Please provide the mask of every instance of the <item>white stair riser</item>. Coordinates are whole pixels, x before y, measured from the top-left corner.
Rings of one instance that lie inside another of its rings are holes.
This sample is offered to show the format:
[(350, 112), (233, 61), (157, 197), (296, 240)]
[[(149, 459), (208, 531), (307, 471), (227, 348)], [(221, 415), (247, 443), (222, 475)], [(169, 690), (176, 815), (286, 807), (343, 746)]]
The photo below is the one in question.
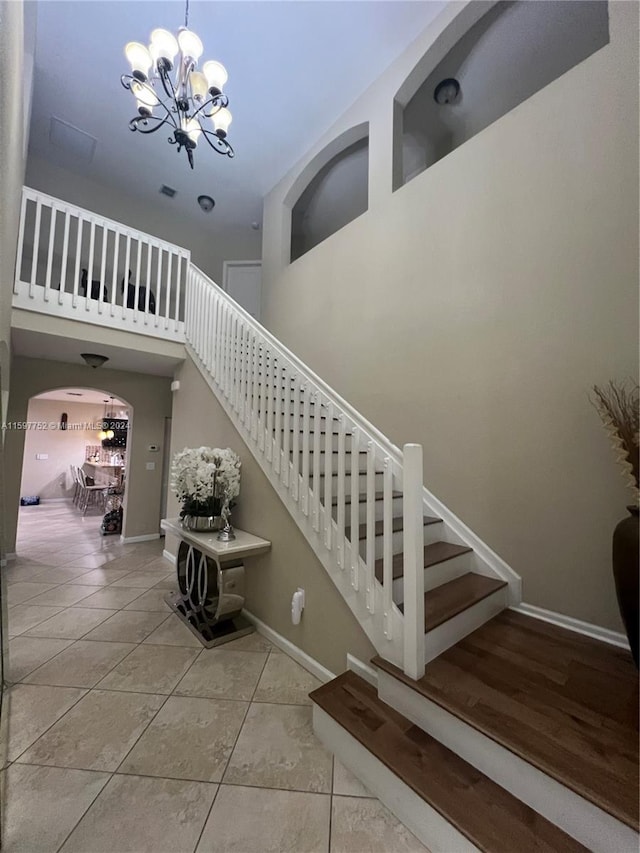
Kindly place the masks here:
[[(460, 577), (470, 571), (470, 554), (466, 553), (424, 569), (425, 592), (432, 590), (443, 584)], [(404, 599), (403, 589), (404, 591), (403, 579), (400, 578), (393, 581), (393, 599), (395, 603), (402, 603)]]
[(315, 734), (327, 749), (334, 753), (347, 768), (433, 853), (479, 853), (478, 848), (473, 844), (369, 751), (322, 709), (313, 705), (313, 726)]
[[(367, 478), (366, 474), (359, 474), (355, 482), (355, 490), (356, 494), (365, 493), (367, 488)], [(377, 493), (383, 490), (383, 473), (376, 473), (374, 477), (375, 484), (374, 488)], [(346, 495), (351, 495), (354, 485), (352, 482), (353, 479), (348, 473), (344, 479)], [(331, 487), (333, 495), (337, 495), (339, 479), (338, 476), (331, 476), (332, 485)], [(320, 475), (320, 495), (323, 496), (325, 487), (325, 478)], [(312, 479), (312, 472), (310, 468), (310, 482)]]
[[(423, 540), (425, 545), (431, 544), (440, 540), (439, 532), (443, 527), (442, 523), (436, 523), (434, 524), (424, 525), (424, 533)], [(400, 554), (403, 550), (403, 531), (397, 531), (393, 533), (392, 546), (392, 550), (393, 554)], [(375, 558), (380, 559), (383, 555), (384, 540), (382, 535), (375, 536)], [(360, 554), (364, 559), (366, 555), (366, 540), (362, 539), (360, 542)]]
[(632, 829), (485, 735), (380, 669), (378, 676), (378, 694), (381, 699), (487, 776), (595, 853), (638, 853), (638, 836)]
[(426, 634), (425, 639), (425, 657), (426, 663), (434, 659), (469, 634), (480, 627), (507, 607), (508, 586), (497, 590), (493, 593)]

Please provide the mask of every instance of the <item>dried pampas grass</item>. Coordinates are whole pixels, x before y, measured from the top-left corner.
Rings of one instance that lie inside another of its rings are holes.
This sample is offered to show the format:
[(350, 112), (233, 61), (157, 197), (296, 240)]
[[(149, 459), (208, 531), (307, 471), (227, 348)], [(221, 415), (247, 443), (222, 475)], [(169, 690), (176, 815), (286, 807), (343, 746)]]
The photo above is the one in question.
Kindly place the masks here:
[(634, 491), (636, 502), (640, 501), (640, 475), (639, 464), (640, 422), (639, 403), (640, 389), (637, 384), (627, 381), (622, 382), (610, 381), (605, 387), (593, 386), (595, 397), (592, 401), (599, 413), (606, 429), (610, 436), (617, 459), (623, 469), (628, 484)]

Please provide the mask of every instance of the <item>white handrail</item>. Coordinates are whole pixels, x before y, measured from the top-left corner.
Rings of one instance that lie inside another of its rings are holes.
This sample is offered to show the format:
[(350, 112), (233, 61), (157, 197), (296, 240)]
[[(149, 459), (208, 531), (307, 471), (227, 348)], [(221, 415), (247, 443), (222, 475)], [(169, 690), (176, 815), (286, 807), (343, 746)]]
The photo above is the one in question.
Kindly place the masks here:
[[(405, 445), (404, 454), (193, 264), (189, 264), (185, 336), (191, 353), (224, 407), (361, 622), (379, 652), (405, 669), (414, 679), (424, 672), (424, 599), (422, 461), (420, 445)], [(398, 497), (403, 490), (404, 591), (404, 616), (394, 602), (394, 519), (399, 517)], [(376, 542), (381, 543), (381, 573), (376, 567)], [(382, 534), (376, 519), (376, 503), (381, 506)]]

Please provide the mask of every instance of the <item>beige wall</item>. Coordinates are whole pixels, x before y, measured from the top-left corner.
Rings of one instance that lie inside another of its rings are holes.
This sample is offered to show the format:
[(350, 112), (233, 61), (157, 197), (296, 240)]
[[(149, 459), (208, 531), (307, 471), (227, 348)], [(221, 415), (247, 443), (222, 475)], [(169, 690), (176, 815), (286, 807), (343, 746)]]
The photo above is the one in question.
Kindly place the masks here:
[[(174, 397), (171, 455), (187, 447), (209, 446), (232, 447), (242, 458), (241, 493), (232, 515), (233, 525), (272, 541), (271, 552), (246, 562), (247, 594), (247, 609), (332, 671), (338, 673), (345, 669), (347, 651), (367, 662), (375, 651), (320, 563), (192, 361), (188, 358), (177, 375), (182, 385)], [(298, 586), (306, 589), (306, 606), (300, 625), (292, 625), (290, 616), (291, 599)], [(169, 495), (168, 516), (177, 516), (181, 507), (174, 495)], [(168, 536), (167, 547), (175, 553), (175, 539)]]
[[(29, 401), (26, 421), (33, 426), (25, 432), (23, 462), (20, 495), (39, 495), (42, 500), (68, 498), (73, 495), (73, 482), (70, 465), (81, 466), (85, 461), (87, 445), (100, 445), (96, 430), (89, 427), (102, 422), (104, 406), (100, 404), (34, 398)], [(68, 426), (66, 430), (58, 429), (62, 412), (67, 412)], [(37, 455), (46, 455), (47, 459), (38, 459)]]
[[(419, 441), (424, 445), (426, 485), (523, 576), (524, 601), (615, 629), (620, 627), (610, 565), (611, 533), (630, 499), (588, 395), (592, 384), (638, 374), (638, 4), (610, 2), (610, 43), (393, 194), (392, 190), (393, 97), (432, 43), (437, 47), (423, 64), (423, 79), (474, 18), (481, 4), (449, 8), (351, 109), (265, 200), (262, 322), (396, 443)], [(334, 136), (362, 121), (370, 121), (369, 211), (292, 264), (287, 266), (289, 213), (297, 175)]]
[[(19, 357), (14, 357), (12, 364), (12, 380), (8, 421), (27, 421), (28, 402), (30, 398), (45, 391), (64, 387), (91, 388), (112, 394), (127, 403), (132, 410), (131, 433), (127, 450), (127, 486), (123, 535), (129, 537), (158, 534), (159, 528), (162, 475), (162, 449), (165, 419), (171, 416), (170, 380), (166, 378), (103, 368), (96, 370), (86, 366)], [(7, 508), (5, 522), (5, 533), (8, 552), (14, 551), (17, 515), (23, 458), (25, 430), (7, 430), (5, 444), (5, 457)], [(147, 447), (152, 444), (159, 445), (159, 452), (149, 452)], [(155, 463), (155, 470), (147, 470), (146, 463)]]
[(133, 195), (126, 195), (112, 187), (102, 184), (31, 155), (28, 160), (25, 185), (62, 199), (190, 250), (192, 261), (215, 281), (222, 286), (222, 269), (224, 260), (259, 260), (261, 256), (261, 233), (250, 228), (226, 228), (222, 225), (211, 226), (210, 221), (198, 229), (175, 214), (171, 199), (158, 195), (158, 203), (152, 206)]

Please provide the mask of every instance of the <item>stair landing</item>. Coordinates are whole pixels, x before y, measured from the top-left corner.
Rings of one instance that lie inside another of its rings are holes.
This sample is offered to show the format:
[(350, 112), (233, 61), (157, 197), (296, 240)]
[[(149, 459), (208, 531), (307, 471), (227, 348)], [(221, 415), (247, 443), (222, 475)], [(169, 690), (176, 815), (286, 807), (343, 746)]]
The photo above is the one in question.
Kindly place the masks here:
[(629, 652), (513, 611), (506, 610), (429, 663), (424, 677), (415, 683), (400, 670), (377, 656), (374, 663), (424, 696), (637, 831), (639, 827), (638, 802), (638, 675)]

